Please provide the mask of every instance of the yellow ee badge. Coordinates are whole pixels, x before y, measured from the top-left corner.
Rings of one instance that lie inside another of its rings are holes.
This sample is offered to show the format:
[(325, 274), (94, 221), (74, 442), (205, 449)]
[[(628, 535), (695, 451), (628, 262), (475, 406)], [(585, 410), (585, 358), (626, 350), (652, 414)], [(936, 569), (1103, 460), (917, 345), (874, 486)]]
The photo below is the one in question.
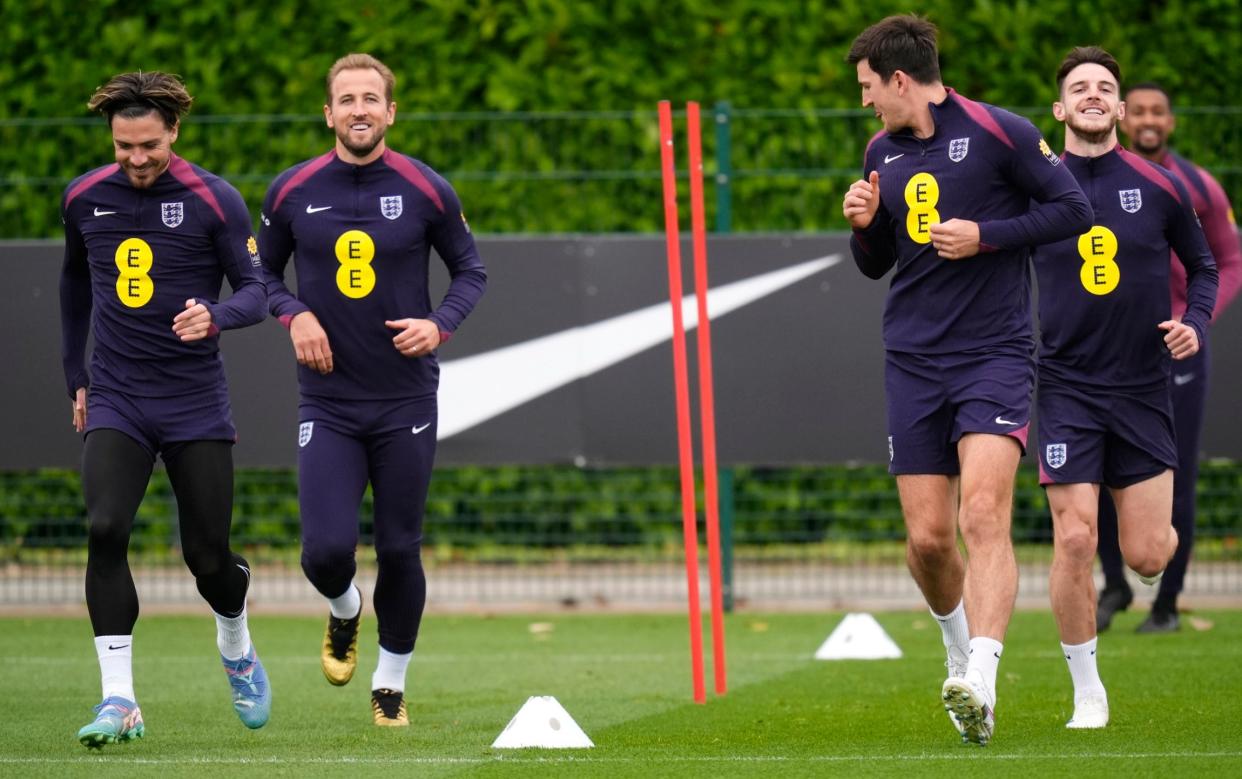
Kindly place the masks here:
[(1089, 231), (1078, 238), (1078, 250), (1083, 263), (1080, 273), (1080, 282), (1089, 293), (1100, 296), (1109, 294), (1115, 290), (1120, 280), (1120, 270), (1115, 260), (1118, 250), (1118, 242), (1115, 234), (1106, 227), (1097, 224)]
[(340, 265), (336, 273), (337, 288), (346, 296), (355, 300), (365, 297), (375, 288), (376, 276), (370, 264), (375, 256), (375, 246), (372, 238), (366, 233), (360, 230), (349, 230), (338, 237), (334, 249), (335, 255)]
[(1053, 165), (1059, 165), (1060, 161), (1059, 157), (1054, 153), (1046, 141), (1046, 140), (1041, 137), (1039, 143), (1039, 148), (1044, 157)]
[(141, 238), (132, 237), (123, 241), (115, 250), (114, 261), (119, 271), (115, 287), (119, 300), (128, 308), (140, 308), (148, 303), (153, 295), (154, 288), (152, 279), (149, 274), (152, 269), (154, 257), (151, 246)]

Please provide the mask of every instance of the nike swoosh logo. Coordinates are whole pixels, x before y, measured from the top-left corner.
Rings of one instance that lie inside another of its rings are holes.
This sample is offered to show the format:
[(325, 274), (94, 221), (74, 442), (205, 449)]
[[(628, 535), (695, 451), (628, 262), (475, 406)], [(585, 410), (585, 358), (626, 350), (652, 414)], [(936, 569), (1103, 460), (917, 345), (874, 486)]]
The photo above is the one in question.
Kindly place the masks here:
[(416, 425), (411, 428), (411, 432), (416, 435), (422, 432), (427, 429), (430, 425), (430, 423), (426, 423), (420, 426)]
[(93, 213), (96, 217), (108, 215), (113, 215), (117, 213), (116, 211), (102, 211), (96, 206)]
[(905, 153), (895, 155), (891, 156), (886, 155), (884, 159), (885, 165), (900, 158), (905, 156)]
[(331, 209), (333, 206), (319, 207), (314, 207), (308, 204), (306, 211), (307, 214), (312, 214)]
[(109, 650), (113, 651), (129, 647), (129, 644), (119, 645), (116, 646), (109, 644), (108, 647)]
[[(576, 327), (465, 358), (441, 363), (438, 439), (448, 438), (566, 385), (596, 373), (672, 338), (672, 324), (668, 301), (587, 325)], [(838, 253), (710, 289), (707, 302), (713, 319), (758, 300), (842, 261)], [(697, 326), (697, 305), (693, 293), (682, 298), (683, 323), (687, 333)], [(496, 387), (505, 387), (505, 392), (496, 392)]]
[(1174, 384), (1178, 386), (1182, 386), (1194, 380), (1195, 376), (1192, 372), (1189, 374), (1174, 374), (1173, 379)]
[(1018, 426), (1020, 423), (1007, 420), (1002, 417), (1003, 416), (997, 415), (994, 420), (995, 424), (1004, 425), (1014, 426)]

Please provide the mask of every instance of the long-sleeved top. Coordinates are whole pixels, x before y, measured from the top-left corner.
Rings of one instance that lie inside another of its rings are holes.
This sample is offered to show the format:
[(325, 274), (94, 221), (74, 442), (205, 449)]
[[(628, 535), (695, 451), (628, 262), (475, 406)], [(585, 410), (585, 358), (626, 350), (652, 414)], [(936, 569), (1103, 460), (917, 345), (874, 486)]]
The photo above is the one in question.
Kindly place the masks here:
[[(876, 134), (866, 150), (863, 179), (879, 171), (880, 206), (870, 227), (853, 232), (850, 248), (862, 273), (877, 280), (896, 264), (884, 312), (884, 342), (889, 351), (942, 354), (1003, 344), (1033, 349), (1029, 263), (1030, 247), (1085, 232), (1091, 225), (1091, 209), (1077, 184), (1030, 121), (993, 106), (968, 100), (951, 89), (941, 104), (929, 104), (936, 129), (930, 138), (917, 138), (911, 130)], [(975, 257), (952, 261), (941, 258), (931, 243), (929, 226), (956, 218), (978, 222), (981, 250)]]
[[(393, 347), (395, 331), (385, 326), (385, 320), (416, 318), (434, 320), (446, 341), (472, 310), (486, 289), (486, 273), (456, 194), (444, 179), (422, 162), (386, 149), (379, 159), (362, 166), (342, 161), (334, 150), (285, 170), (270, 186), (264, 204), (260, 237), (271, 312), (288, 326), (294, 315), (311, 310), (326, 332), (333, 355), (333, 371), (325, 376), (306, 366), (298, 366), (299, 385), (303, 396), (365, 400), (431, 397), (438, 390), (439, 368), (434, 354), (409, 359)], [(442, 301), (433, 309), (429, 288), (429, 252), (433, 247), (447, 267), (451, 280)], [(296, 295), (285, 283), (284, 270), (292, 253), (297, 277)]]
[(1065, 153), (1065, 166), (1078, 181), (1091, 202), (1096, 223), (1084, 234), (1037, 248), (1034, 262), (1039, 285), (1039, 314), (1042, 342), (1039, 361), (1041, 378), (1110, 390), (1145, 390), (1167, 385), (1172, 360), (1158, 324), (1171, 318), (1169, 287), (1169, 251), (1175, 251), (1188, 276), (1188, 304), (1183, 321), (1202, 339), (1212, 315), (1218, 280), (1216, 266), (1184, 185), (1168, 171), (1119, 147), (1093, 159)]
[[(145, 397), (167, 397), (190, 394), (224, 382), (223, 365), (218, 352), (219, 331), (247, 326), (263, 320), (267, 302), (256, 243), (245, 203), (236, 189), (219, 177), (172, 154), (167, 169), (147, 188), (134, 188), (117, 163), (88, 172), (69, 184), (62, 199), (61, 211), (66, 239), (60, 286), (63, 366), (69, 395), (91, 384)], [(197, 342), (182, 342), (172, 330), (174, 318), (191, 298), (205, 305), (213, 316), (210, 336)], [(89, 375), (85, 365), (85, 351), (91, 329), (95, 335)], [(226, 301), (218, 302), (225, 276), (234, 292)]]
[[(1186, 187), (1217, 266), (1219, 285), (1213, 316), (1213, 322), (1237, 296), (1242, 285), (1242, 248), (1228, 197), (1220, 184), (1207, 172), (1169, 149), (1159, 163), (1174, 174)], [(1185, 312), (1187, 304), (1187, 280), (1185, 266), (1174, 255), (1171, 259), (1171, 292), (1174, 317), (1181, 317)]]

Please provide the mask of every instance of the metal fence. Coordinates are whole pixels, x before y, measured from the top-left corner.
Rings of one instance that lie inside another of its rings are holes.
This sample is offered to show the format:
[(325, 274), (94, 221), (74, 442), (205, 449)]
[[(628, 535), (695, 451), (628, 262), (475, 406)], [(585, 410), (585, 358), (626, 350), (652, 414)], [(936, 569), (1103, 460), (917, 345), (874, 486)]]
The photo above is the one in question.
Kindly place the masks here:
[[(685, 601), (685, 583), (676, 472), (668, 468), (585, 469), (545, 468), (456, 468), (437, 470), (428, 507), (424, 556), (429, 578), (429, 607), (442, 609), (677, 608)], [(727, 600), (736, 607), (916, 607), (922, 600), (905, 569), (899, 504), (891, 480), (880, 466), (822, 468), (736, 468), (722, 472), (722, 529)], [(3, 518), (0, 522), (0, 608), (74, 606), (82, 604), (86, 521), (74, 473), (56, 472), (0, 473)], [(280, 610), (321, 607), (321, 601), (300, 574), (295, 475), (283, 471), (239, 471), (233, 540), (254, 569), (252, 600), (256, 607)], [(1242, 466), (1231, 462), (1205, 462), (1199, 486), (1199, 537), (1185, 590), (1188, 602), (1238, 602), (1242, 597), (1242, 524), (1238, 512)], [(143, 604), (188, 607), (199, 602), (193, 581), (181, 563), (176, 544), (176, 511), (165, 477), (158, 471), (137, 519), (130, 555)], [(1019, 473), (1014, 520), (1024, 605), (1046, 605), (1051, 532), (1044, 496), (1031, 469)], [(374, 579), (369, 494), (361, 511), (360, 581), (367, 591)]]
[[(661, 229), (659, 162), (655, 111), (402, 113), (389, 133), (390, 145), (427, 161), (455, 184), (476, 229), (485, 233), (654, 232)], [(708, 219), (717, 232), (843, 229), (839, 196), (858, 175), (865, 146), (878, 127), (871, 111), (854, 109), (745, 109), (718, 102), (704, 120), (704, 166), (709, 180)], [(54, 237), (60, 228), (55, 206), (61, 190), (74, 176), (108, 161), (107, 132), (98, 118), (0, 118), (0, 151), (0, 183), (0, 238)], [(321, 115), (195, 115), (184, 124), (177, 151), (236, 184), (252, 208), (257, 209), (268, 184), (284, 168), (322, 152), (333, 142)], [(1242, 196), (1242, 106), (1179, 107), (1175, 146), (1218, 177), (1237, 204)], [(1062, 132), (1046, 107), (1020, 107), (1012, 109), (1032, 119), (1058, 148)], [(39, 144), (29, 144), (30, 134), (38, 134)]]

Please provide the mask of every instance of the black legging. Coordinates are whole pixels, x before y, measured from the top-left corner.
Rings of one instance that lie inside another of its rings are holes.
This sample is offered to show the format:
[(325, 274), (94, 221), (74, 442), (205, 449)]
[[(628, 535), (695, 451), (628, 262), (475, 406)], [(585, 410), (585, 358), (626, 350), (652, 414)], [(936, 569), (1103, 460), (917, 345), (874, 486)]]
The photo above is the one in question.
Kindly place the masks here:
[[(86, 436), (82, 470), (83, 489), (89, 520), (88, 560), (85, 586), (87, 605), (95, 635), (131, 635), (139, 613), (138, 598), (126, 555), (135, 515), (144, 495), (154, 466), (154, 458), (134, 440), (118, 430), (98, 429)], [(162, 454), (177, 501), (183, 557), (196, 580), (197, 589), (217, 614), (237, 617), (244, 607), (249, 578), (249, 564), (229, 548), (233, 492), (232, 443), (212, 440), (173, 443)]]

